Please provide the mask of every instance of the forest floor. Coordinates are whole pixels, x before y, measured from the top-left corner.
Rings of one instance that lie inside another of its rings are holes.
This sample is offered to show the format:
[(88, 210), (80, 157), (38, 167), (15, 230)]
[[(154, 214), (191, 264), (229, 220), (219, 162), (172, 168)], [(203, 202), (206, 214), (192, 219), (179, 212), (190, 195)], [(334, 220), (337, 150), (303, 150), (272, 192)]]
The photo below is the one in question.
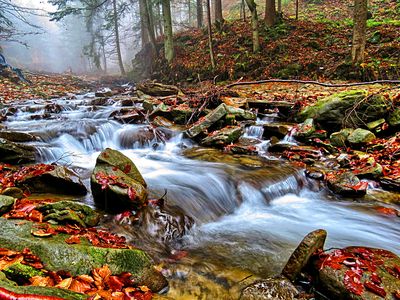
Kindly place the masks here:
[(234, 80), (242, 77), (246, 79), (269, 78), (281, 78), (361, 80), (394, 79), (399, 77), (400, 55), (400, 37), (398, 36), (400, 8), (400, 1), (371, 1), (371, 17), (368, 21), (366, 60), (360, 67), (354, 68), (350, 61), (352, 30), (352, 12), (351, 1), (320, 1), (316, 4), (309, 1), (301, 2), (299, 20), (293, 18), (293, 5), (284, 6), (282, 22), (273, 27), (265, 26), (261, 20), (259, 25), (261, 49), (260, 53), (252, 54), (251, 30), (249, 18), (244, 21), (239, 19), (237, 6), (233, 6), (227, 19), (236, 17), (236, 21), (226, 21), (221, 29), (214, 28), (214, 51), (217, 67), (212, 71), (208, 49), (208, 38), (206, 30), (191, 29), (175, 35), (176, 58), (170, 68), (160, 57), (153, 75), (156, 79), (177, 83), (181, 81), (191, 82), (216, 78), (217, 81)]

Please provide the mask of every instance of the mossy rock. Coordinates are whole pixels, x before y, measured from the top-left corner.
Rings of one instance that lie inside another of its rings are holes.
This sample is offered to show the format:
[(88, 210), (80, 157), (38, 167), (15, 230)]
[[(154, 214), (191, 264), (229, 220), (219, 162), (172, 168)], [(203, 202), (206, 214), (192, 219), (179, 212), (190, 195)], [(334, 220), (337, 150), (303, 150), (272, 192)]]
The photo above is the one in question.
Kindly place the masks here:
[(117, 168), (133, 179), (138, 182), (146, 188), (147, 185), (144, 179), (134, 163), (126, 156), (120, 152), (111, 148), (107, 148), (101, 152), (97, 159), (96, 164), (97, 165), (103, 164), (112, 166)]
[(73, 223), (78, 224), (84, 227), (88, 226), (90, 227), (95, 226), (99, 223), (100, 215), (88, 206), (74, 201), (57, 201), (59, 202), (50, 203), (38, 206), (37, 209), (44, 214), (44, 221), (51, 220), (61, 223)]
[[(132, 178), (119, 169), (108, 165), (99, 164), (95, 168), (91, 176), (91, 188), (95, 203), (98, 207), (111, 212), (120, 212), (128, 209), (137, 208), (146, 202), (148, 194), (146, 189), (143, 185)], [(119, 184), (110, 184), (103, 188), (101, 183), (98, 178), (99, 174), (116, 178)], [(136, 197), (132, 200), (129, 193), (129, 188), (133, 189)]]
[(3, 214), (9, 211), (12, 207), (15, 201), (16, 200), (12, 197), (4, 195), (0, 195), (0, 214)]
[(31, 277), (36, 276), (43, 276), (43, 272), (39, 270), (28, 265), (21, 264), (20, 262), (16, 263), (15, 263), (8, 267), (1, 271), (3, 271), (3, 272), (9, 279), (17, 282), (18, 281), (28, 281)]
[(14, 164), (12, 163), (31, 163), (35, 161), (35, 156), (36, 152), (33, 146), (26, 145), (12, 142), (3, 138), (0, 138), (0, 161), (2, 162)]
[(59, 297), (60, 299), (71, 300), (81, 300), (88, 299), (89, 296), (71, 291), (65, 289), (48, 287), (32, 286), (19, 286), (14, 282), (6, 278), (4, 273), (0, 272), (0, 287), (17, 294), (24, 294), (25, 298), (23, 299), (28, 299), (26, 295), (39, 295), (55, 297)]
[(150, 259), (146, 253), (138, 249), (118, 249), (94, 247), (87, 242), (83, 241), (79, 244), (68, 245), (64, 240), (70, 236), (62, 234), (45, 238), (35, 237), (31, 234), (31, 230), (35, 230), (36, 223), (26, 221), (22, 223), (18, 220), (11, 220), (0, 218), (0, 245), (5, 248), (21, 251), (25, 248), (29, 248), (33, 254), (39, 256), (47, 270), (54, 271), (63, 270), (69, 272), (73, 275), (88, 274), (95, 268), (108, 265), (113, 274), (119, 274), (123, 272), (128, 272), (132, 274), (132, 278), (140, 285), (146, 285), (154, 291), (158, 291), (167, 285), (165, 278), (154, 269)]
[(349, 128), (345, 128), (337, 132), (335, 132), (330, 135), (330, 141), (333, 146), (340, 147), (345, 147), (346, 145), (347, 139), (349, 135), (353, 132), (353, 129)]
[(244, 131), (242, 127), (240, 126), (228, 126), (218, 131), (214, 132), (209, 136), (205, 138), (201, 141), (201, 144), (205, 146), (222, 147), (228, 145), (237, 141)]
[(390, 126), (396, 128), (400, 127), (400, 108), (396, 108), (396, 109), (392, 111), (389, 115), (388, 120), (388, 122)]
[(309, 118), (313, 118), (315, 122), (319, 124), (323, 128), (331, 132), (336, 130), (340, 130), (342, 126), (351, 127), (358, 127), (366, 123), (385, 117), (390, 108), (390, 103), (381, 95), (368, 95), (368, 92), (364, 90), (355, 90), (351, 91), (347, 91), (335, 94), (318, 101), (315, 105), (306, 107), (297, 116), (297, 121), (303, 121)]
[(360, 128), (358, 128), (351, 132), (350, 134), (347, 138), (347, 140), (350, 144), (355, 145), (361, 145), (370, 142), (376, 138), (376, 137), (371, 131)]

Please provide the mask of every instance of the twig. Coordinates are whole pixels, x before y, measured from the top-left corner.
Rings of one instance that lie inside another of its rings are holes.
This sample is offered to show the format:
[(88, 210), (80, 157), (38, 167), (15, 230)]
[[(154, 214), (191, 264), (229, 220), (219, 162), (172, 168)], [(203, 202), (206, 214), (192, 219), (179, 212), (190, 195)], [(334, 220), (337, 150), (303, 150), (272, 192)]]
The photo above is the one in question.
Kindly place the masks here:
[(268, 80), (251, 81), (245, 82), (238, 82), (227, 85), (226, 87), (229, 88), (236, 86), (247, 85), (253, 85), (267, 83), (285, 83), (310, 84), (322, 86), (327, 87), (344, 87), (359, 86), (377, 84), (400, 84), (400, 80), (381, 80), (366, 82), (347, 83), (339, 84), (325, 83), (316, 81), (302, 80), (296, 80), (274, 79), (270, 79)]

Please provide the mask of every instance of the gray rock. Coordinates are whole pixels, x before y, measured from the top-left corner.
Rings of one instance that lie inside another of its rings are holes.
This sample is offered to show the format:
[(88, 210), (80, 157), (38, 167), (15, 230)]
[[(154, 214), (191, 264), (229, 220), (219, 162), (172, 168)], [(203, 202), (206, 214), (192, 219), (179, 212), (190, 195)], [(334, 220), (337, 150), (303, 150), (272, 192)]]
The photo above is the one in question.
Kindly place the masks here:
[(344, 147), (346, 146), (346, 142), (348, 137), (354, 130), (350, 128), (345, 128), (337, 132), (335, 132), (330, 135), (330, 141), (333, 146), (340, 147)]
[(2, 162), (14, 164), (12, 163), (30, 163), (35, 161), (35, 154), (36, 152), (34, 147), (27, 145), (12, 142), (6, 139), (0, 138), (0, 161)]
[(347, 138), (347, 140), (350, 144), (355, 145), (359, 145), (368, 143), (375, 139), (376, 137), (371, 131), (360, 128), (358, 128), (351, 132), (350, 134)]
[(312, 255), (318, 250), (323, 250), (324, 244), (327, 236), (327, 232), (323, 229), (319, 229), (312, 232), (306, 235), (294, 251), (285, 266), (282, 272), (282, 275), (286, 276), (289, 280), (294, 281), (298, 278), (298, 276), (304, 267), (309, 264), (309, 261)]
[(155, 82), (145, 81), (146, 82), (142, 82), (137, 85), (137, 89), (145, 94), (153, 96), (165, 96), (176, 95), (181, 91), (178, 87), (170, 85), (167, 85)]
[(263, 280), (259, 280), (248, 286), (242, 290), (239, 300), (293, 300), (298, 293), (297, 289), (293, 285), (288, 279), (281, 277), (275, 278), (270, 278)]
[(214, 132), (209, 136), (205, 138), (201, 141), (201, 144), (205, 146), (219, 147), (223, 147), (230, 144), (235, 142), (242, 135), (244, 131), (242, 127), (240, 126), (228, 126), (220, 130)]
[(9, 211), (12, 207), (15, 201), (15, 198), (8, 196), (4, 195), (0, 195), (0, 214), (3, 214)]
[(0, 138), (1, 138), (14, 142), (26, 142), (35, 141), (37, 138), (34, 136), (28, 133), (11, 131), (0, 131)]

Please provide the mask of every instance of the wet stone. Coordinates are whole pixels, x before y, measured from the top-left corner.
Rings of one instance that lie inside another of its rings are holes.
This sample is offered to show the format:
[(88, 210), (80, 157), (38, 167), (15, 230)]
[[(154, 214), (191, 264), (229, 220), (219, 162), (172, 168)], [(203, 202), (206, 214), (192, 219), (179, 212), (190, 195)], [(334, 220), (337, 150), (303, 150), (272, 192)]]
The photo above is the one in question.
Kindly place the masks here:
[(297, 289), (294, 286), (288, 279), (281, 277), (271, 278), (257, 281), (243, 289), (240, 296), (239, 300), (267, 300), (271, 299), (278, 300), (290, 300), (295, 299), (295, 297), (298, 293)]
[(292, 281), (295, 281), (298, 277), (303, 268), (308, 264), (310, 259), (315, 252), (319, 250), (323, 250), (324, 244), (327, 236), (327, 232), (323, 229), (319, 229), (312, 232), (306, 235), (292, 254), (284, 268), (282, 274)]

